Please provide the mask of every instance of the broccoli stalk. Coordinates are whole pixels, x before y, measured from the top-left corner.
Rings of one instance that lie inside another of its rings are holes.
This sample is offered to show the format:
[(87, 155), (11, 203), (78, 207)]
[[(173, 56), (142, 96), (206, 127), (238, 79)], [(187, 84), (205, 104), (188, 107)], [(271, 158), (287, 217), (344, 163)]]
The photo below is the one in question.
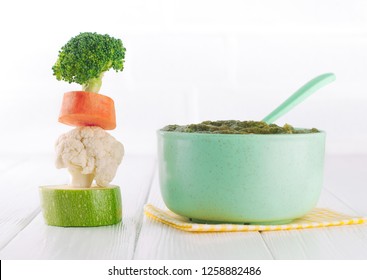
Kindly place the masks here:
[(98, 93), (102, 85), (102, 80), (104, 73), (103, 71), (97, 78), (93, 78), (89, 80), (84, 84), (82, 85), (82, 89), (83, 91), (92, 92)]
[(102, 79), (105, 72), (112, 68), (117, 72), (123, 70), (124, 59), (126, 50), (123, 45), (121, 39), (116, 39), (106, 34), (102, 35), (96, 33), (84, 32), (70, 39), (61, 49), (57, 60), (52, 69), (57, 80), (63, 80), (70, 83), (74, 82), (82, 85), (82, 89), (85, 91), (98, 93), (102, 84)]

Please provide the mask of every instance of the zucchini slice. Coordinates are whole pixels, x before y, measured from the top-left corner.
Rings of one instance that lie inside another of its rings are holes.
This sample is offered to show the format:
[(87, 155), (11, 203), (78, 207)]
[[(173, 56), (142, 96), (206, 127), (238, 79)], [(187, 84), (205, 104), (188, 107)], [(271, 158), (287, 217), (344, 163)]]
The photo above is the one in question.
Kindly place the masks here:
[(39, 187), (42, 213), (46, 224), (54, 226), (67, 227), (92, 227), (110, 225), (119, 223), (122, 219), (122, 206), (120, 188), (117, 186), (84, 188), (75, 188), (65, 185), (59, 185), (57, 186), (43, 186)]

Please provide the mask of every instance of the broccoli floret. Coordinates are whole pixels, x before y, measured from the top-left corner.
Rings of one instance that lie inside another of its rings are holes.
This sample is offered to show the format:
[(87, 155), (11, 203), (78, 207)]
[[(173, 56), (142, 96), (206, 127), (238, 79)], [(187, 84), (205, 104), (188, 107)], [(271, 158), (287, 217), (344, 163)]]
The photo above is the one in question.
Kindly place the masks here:
[(58, 59), (52, 69), (54, 74), (58, 80), (63, 80), (70, 83), (74, 82), (82, 85), (82, 89), (85, 91), (98, 93), (102, 83), (102, 79), (105, 72), (112, 68), (117, 72), (123, 70), (124, 59), (126, 50), (123, 45), (121, 39), (116, 39), (106, 34), (104, 35), (88, 32), (84, 32), (72, 38), (63, 46), (59, 52)]

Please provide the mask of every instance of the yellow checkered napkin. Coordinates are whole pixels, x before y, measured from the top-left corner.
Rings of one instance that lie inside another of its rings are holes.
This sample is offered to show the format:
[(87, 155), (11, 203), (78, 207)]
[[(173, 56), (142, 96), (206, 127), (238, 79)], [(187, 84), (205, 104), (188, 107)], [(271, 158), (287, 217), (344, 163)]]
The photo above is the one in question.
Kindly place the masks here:
[(361, 224), (367, 222), (366, 218), (347, 215), (323, 208), (316, 208), (304, 216), (291, 222), (292, 223), (281, 225), (252, 225), (230, 224), (200, 224), (191, 222), (189, 219), (175, 214), (168, 210), (162, 210), (148, 203), (144, 208), (145, 215), (153, 219), (178, 229), (191, 232), (224, 232), (247, 231), (264, 231), (285, 230), (324, 227), (333, 226), (357, 224)]

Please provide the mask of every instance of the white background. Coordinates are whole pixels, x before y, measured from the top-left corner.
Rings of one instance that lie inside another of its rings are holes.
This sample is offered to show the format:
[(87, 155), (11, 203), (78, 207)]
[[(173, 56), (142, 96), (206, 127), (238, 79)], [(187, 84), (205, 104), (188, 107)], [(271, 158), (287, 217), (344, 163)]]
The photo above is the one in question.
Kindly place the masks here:
[(72, 128), (57, 122), (63, 93), (70, 90), (78, 90), (81, 86), (58, 81), (52, 74), (51, 68), (57, 58), (58, 50), (73, 36), (86, 31), (105, 33), (122, 39), (127, 51), (124, 72), (110, 72), (105, 75), (101, 92), (114, 98), (116, 106), (118, 128), (110, 133), (125, 144), (126, 153), (155, 153), (155, 131), (165, 125), (174, 123), (183, 124), (211, 119), (225, 119), (258, 120), (262, 118), (303, 84), (317, 75), (327, 72), (334, 72), (338, 80), (318, 92), (277, 122), (282, 125), (287, 122), (299, 127), (316, 127), (327, 131), (327, 153), (332, 154), (367, 154), (367, 148), (367, 0), (276, 0), (243, 1), (227, 0), (192, 0), (78, 1), (74, 0), (52, 1), (13, 1), (1, 1), (0, 8), (1, 47), (0, 56), (0, 153), (53, 153), (53, 145), (58, 136)]

